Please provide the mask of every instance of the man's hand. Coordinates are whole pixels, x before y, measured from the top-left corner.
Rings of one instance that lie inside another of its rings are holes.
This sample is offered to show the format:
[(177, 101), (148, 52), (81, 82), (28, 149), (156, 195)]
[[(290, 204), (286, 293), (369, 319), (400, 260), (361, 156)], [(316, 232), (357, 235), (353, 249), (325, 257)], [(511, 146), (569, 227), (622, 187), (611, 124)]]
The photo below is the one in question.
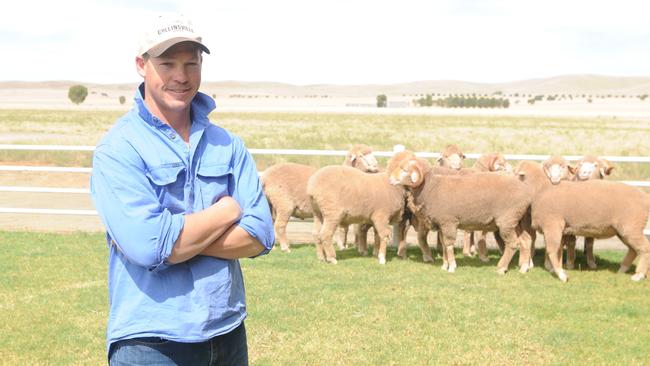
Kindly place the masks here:
[(185, 216), (185, 221), (184, 226), (177, 240), (167, 261), (171, 263), (178, 263), (183, 262), (199, 254), (228, 230), (233, 224), (239, 220), (242, 214), (242, 210), (237, 201), (229, 196), (223, 196), (212, 205), (205, 210), (191, 214)]

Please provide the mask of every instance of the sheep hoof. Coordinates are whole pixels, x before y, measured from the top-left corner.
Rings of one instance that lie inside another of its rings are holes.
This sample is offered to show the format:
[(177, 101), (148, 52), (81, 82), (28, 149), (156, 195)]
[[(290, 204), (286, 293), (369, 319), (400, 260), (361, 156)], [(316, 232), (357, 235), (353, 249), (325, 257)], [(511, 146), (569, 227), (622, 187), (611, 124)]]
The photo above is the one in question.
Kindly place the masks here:
[(329, 258), (328, 260), (327, 258), (327, 263), (333, 264), (337, 264), (337, 262), (336, 258)]
[(380, 256), (378, 259), (378, 261), (380, 265), (384, 265), (386, 263), (386, 259), (384, 257)]
[(280, 249), (283, 250), (281, 251), (285, 253), (289, 253), (291, 252), (290, 248), (286, 247), (288, 248), (284, 248)]
[(434, 261), (434, 259), (430, 256), (427, 256), (423, 257), (423, 262), (428, 263), (433, 263)]
[(571, 270), (575, 269), (575, 264), (570, 262), (567, 262), (566, 267), (566, 269)]
[(488, 263), (489, 262), (489, 258), (487, 256), (483, 257), (479, 256), (480, 261), (484, 263)]
[(529, 269), (528, 265), (525, 265), (525, 264), (521, 266), (519, 270), (520, 273), (526, 273), (530, 270)]
[(456, 267), (454, 266), (450, 266), (447, 271), (449, 273), (455, 273), (456, 269)]
[(627, 266), (621, 266), (618, 271), (618, 273), (622, 273), (620, 274), (626, 273), (629, 269), (631, 267)]
[(440, 268), (441, 268), (441, 270), (447, 271), (448, 269), (448, 264), (444, 263)]
[(532, 269), (534, 266), (533, 260), (531, 258), (529, 261), (529, 269)]
[(596, 270), (597, 268), (597, 266), (595, 262), (588, 262), (587, 265), (590, 270)]
[(507, 271), (507, 268), (503, 267), (501, 268), (497, 268), (496, 273), (500, 275), (504, 275)]
[(637, 273), (632, 276), (631, 275), (631, 280), (637, 282), (642, 280), (646, 278), (646, 275), (642, 273)]
[(558, 278), (561, 281), (566, 283), (568, 281), (568, 277), (564, 271), (560, 271), (559, 273), (558, 271)]

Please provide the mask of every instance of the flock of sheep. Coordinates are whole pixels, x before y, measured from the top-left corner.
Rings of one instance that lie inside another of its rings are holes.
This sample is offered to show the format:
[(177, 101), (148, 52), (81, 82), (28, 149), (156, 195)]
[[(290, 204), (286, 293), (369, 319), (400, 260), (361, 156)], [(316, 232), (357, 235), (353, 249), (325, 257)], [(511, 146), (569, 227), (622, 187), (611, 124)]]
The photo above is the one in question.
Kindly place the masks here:
[(434, 262), (426, 237), (430, 230), (437, 231), (437, 245), (442, 255), (443, 269), (453, 273), (456, 269), (454, 246), (458, 230), (464, 230), (463, 253), (468, 256), (478, 252), (481, 261), (487, 261), (485, 235), (491, 231), (503, 254), (497, 264), (497, 273), (506, 273), (514, 253), (519, 250), (519, 272), (526, 272), (533, 267), (534, 242), (538, 232), (544, 235), (546, 250), (545, 267), (563, 282), (568, 280), (562, 261), (563, 246), (567, 246), (567, 269), (574, 269), (576, 236), (585, 236), (585, 252), (589, 269), (596, 269), (593, 253), (593, 240), (616, 236), (629, 248), (618, 272), (627, 272), (638, 255), (639, 261), (631, 280), (638, 281), (646, 277), (650, 263), (650, 243), (643, 233), (650, 211), (650, 197), (639, 189), (622, 183), (603, 180), (614, 168), (607, 160), (588, 155), (571, 167), (563, 157), (553, 156), (541, 164), (525, 161), (514, 169), (500, 153), (481, 155), (472, 168), (463, 168), (464, 154), (456, 145), (449, 145), (440, 155), (435, 165), (407, 150), (397, 149), (384, 171), (380, 169), (371, 149), (364, 145), (355, 145), (348, 153), (342, 165), (318, 168), (294, 163), (277, 164), (264, 171), (260, 179), (270, 205), (277, 237), (284, 252), (290, 251), (286, 236), (286, 226), (290, 217), (314, 219), (313, 233), (318, 259), (330, 263), (336, 263), (336, 253), (332, 240), (337, 227), (342, 227), (337, 248), (344, 249), (349, 225), (355, 225), (355, 241), (360, 255), (367, 255), (367, 231), (373, 227), (375, 240), (373, 252), (381, 265), (386, 262), (386, 249), (391, 239), (391, 225), (397, 225), (399, 238), (398, 257), (406, 257), (406, 231), (411, 225), (415, 228), (424, 262)]

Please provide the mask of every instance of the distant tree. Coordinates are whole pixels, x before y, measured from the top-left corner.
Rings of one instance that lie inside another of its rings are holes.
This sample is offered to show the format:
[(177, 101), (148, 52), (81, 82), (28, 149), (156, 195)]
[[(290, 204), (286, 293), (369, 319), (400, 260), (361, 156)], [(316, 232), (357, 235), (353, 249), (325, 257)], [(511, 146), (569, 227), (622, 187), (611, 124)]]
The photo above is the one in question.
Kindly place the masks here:
[(126, 100), (125, 96), (121, 96), (117, 99), (119, 99), (119, 103), (122, 105), (124, 104)]
[(376, 99), (376, 103), (378, 108), (383, 108), (387, 107), (387, 96), (383, 94), (379, 95), (377, 95)]
[(71, 101), (75, 104), (80, 104), (84, 101), (88, 94), (88, 88), (82, 85), (74, 85), (69, 88), (68, 96)]

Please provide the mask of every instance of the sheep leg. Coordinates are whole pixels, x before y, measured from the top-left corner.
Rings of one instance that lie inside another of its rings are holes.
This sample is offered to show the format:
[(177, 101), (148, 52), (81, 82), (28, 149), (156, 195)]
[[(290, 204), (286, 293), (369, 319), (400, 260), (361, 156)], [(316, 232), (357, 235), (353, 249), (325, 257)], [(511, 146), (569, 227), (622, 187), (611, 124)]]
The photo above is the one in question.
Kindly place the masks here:
[(332, 240), (334, 234), (336, 229), (339, 224), (339, 220), (333, 220), (325, 218), (323, 222), (319, 236), (319, 243), (323, 252), (325, 256), (324, 260), (328, 263), (337, 264), (336, 256), (336, 252), (333, 245)]
[(567, 250), (566, 268), (572, 271), (575, 267), (576, 247), (576, 242), (577, 238), (573, 235), (564, 235), (562, 238), (562, 247), (566, 246)]
[(633, 262), (636, 258), (637, 256), (637, 252), (633, 249), (628, 247), (628, 251), (625, 256), (621, 263), (618, 273), (626, 273), (630, 268)]
[(281, 250), (284, 252), (289, 253), (290, 249), (287, 238), (286, 233), (286, 227), (290, 217), (290, 211), (284, 210), (276, 210), (276, 218), (274, 224), (274, 228), (280, 243)]
[(313, 218), (313, 222), (312, 233), (314, 242), (316, 246), (316, 253), (319, 260), (324, 261), (325, 259), (323, 248), (320, 238), (320, 233), (322, 226), (322, 217), (319, 213), (315, 213)]
[(373, 256), (377, 257), (379, 252), (381, 243), (380, 242), (380, 237), (376, 229), (373, 226), (373, 234), (374, 232), (373, 238), (374, 242), (373, 251)]
[(433, 263), (434, 261), (430, 248), (427, 242), (427, 235), (429, 230), (423, 225), (418, 225), (417, 234), (418, 244), (421, 250), (423, 257), (423, 261), (426, 263)]
[(562, 235), (563, 227), (551, 228), (545, 227), (547, 228), (543, 228), (543, 233), (545, 238), (547, 255), (553, 270), (561, 281), (564, 282), (568, 281), (568, 277), (564, 271), (562, 267), (562, 261), (561, 256), (562, 248), (561, 244), (562, 240)]
[(472, 248), (474, 245), (474, 232), (472, 231), (464, 231), (463, 234), (463, 248), (462, 252), (465, 257), (471, 257), (472, 255)]
[(584, 251), (587, 258), (587, 265), (589, 269), (593, 270), (597, 269), (597, 265), (595, 259), (593, 251), (594, 242), (594, 238), (586, 237), (584, 239)]
[(503, 274), (507, 271), (512, 258), (517, 250), (519, 245), (518, 237), (514, 228), (504, 227), (500, 227), (499, 231), (495, 232), (495, 238), (498, 236), (502, 238), (506, 245), (504, 247), (504, 252), (499, 261), (497, 265), (497, 271), (499, 274)]
[(370, 227), (369, 225), (365, 224), (361, 224), (356, 227), (356, 233), (357, 245), (358, 253), (363, 256), (368, 256), (367, 239), (367, 233)]
[(639, 281), (646, 278), (650, 259), (650, 243), (647, 238), (643, 235), (643, 231), (642, 229), (637, 233), (625, 236), (620, 236), (624, 243), (638, 254), (639, 258), (635, 273), (631, 278), (634, 281)]
[[(442, 239), (442, 242), (447, 261), (447, 266), (446, 270), (450, 273), (454, 273), (457, 267), (454, 254), (454, 248), (456, 240), (457, 231), (457, 227), (454, 225), (449, 225), (440, 228), (439, 233), (439, 239)], [(442, 268), (445, 269), (444, 263)]]
[(390, 226), (387, 219), (384, 223), (378, 222), (374, 224), (375, 236), (375, 243), (376, 247), (379, 242), (379, 249), (377, 255), (378, 260), (379, 264), (384, 265), (386, 262), (386, 253), (387, 247), (391, 239), (391, 231)]
[(407, 245), (408, 246), (406, 239), (409, 228), (411, 224), (408, 219), (404, 219), (399, 221), (397, 231), (399, 236), (398, 241), (399, 241), (398, 246), (398, 256), (401, 260), (406, 258)]
[(480, 260), (485, 263), (489, 261), (488, 257), (487, 244), (486, 240), (487, 236), (487, 232), (483, 231), (478, 236), (476, 242), (476, 246)]
[(346, 248), (348, 231), (349, 231), (349, 225), (346, 224), (342, 224), (337, 237), (337, 246), (339, 250), (343, 250)]
[(531, 267), (532, 259), (533, 252), (531, 248), (532, 246), (534, 232), (530, 226), (526, 226), (525, 222), (520, 222), (517, 227), (516, 231), (518, 236), (519, 246), (520, 250), (519, 261), (520, 272), (525, 273), (529, 271)]
[(441, 253), (442, 258), (443, 262), (441, 269), (446, 270), (448, 269), (448, 259), (447, 252), (443, 244), (442, 234), (440, 230), (439, 229), (436, 233), (436, 247), (439, 253)]

